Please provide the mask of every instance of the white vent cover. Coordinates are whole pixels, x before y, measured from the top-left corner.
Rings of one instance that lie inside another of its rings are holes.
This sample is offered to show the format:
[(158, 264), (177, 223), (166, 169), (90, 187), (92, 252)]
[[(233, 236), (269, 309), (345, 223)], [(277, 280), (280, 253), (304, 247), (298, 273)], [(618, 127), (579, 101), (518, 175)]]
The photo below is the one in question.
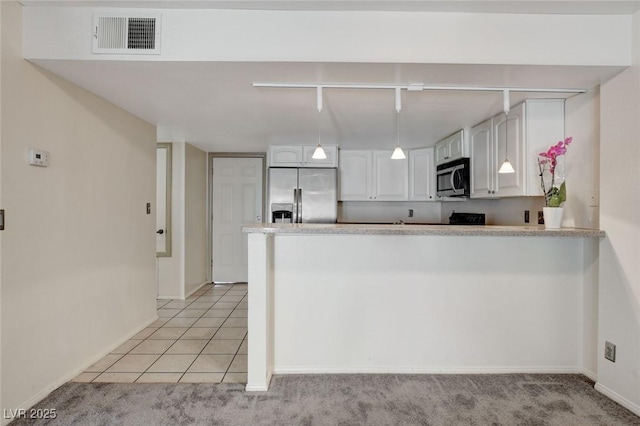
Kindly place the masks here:
[(94, 14), (93, 37), (93, 53), (100, 54), (160, 54), (160, 19), (161, 15), (157, 14), (140, 15), (132, 16), (115, 16), (112, 14)]

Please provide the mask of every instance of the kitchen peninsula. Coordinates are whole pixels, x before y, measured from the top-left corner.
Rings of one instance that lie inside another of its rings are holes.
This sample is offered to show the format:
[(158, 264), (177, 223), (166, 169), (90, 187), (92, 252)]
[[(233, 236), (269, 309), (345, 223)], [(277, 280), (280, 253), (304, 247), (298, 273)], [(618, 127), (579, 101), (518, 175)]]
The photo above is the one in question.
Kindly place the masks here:
[(605, 233), (597, 230), (575, 229), (546, 230), (542, 227), (379, 225), (257, 224), (243, 227), (249, 238), (248, 391), (267, 390), (271, 374), (314, 373), (472, 373), (549, 372), (582, 373), (592, 377), (596, 367), (597, 329), (597, 241)]

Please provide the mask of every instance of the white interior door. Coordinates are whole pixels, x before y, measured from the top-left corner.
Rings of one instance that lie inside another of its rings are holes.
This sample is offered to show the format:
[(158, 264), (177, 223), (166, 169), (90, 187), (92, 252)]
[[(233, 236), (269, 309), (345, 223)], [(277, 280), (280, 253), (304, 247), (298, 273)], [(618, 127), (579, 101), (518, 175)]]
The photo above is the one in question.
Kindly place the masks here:
[(249, 223), (262, 222), (262, 195), (263, 163), (262, 158), (213, 158), (212, 199), (212, 276), (214, 282), (246, 282), (248, 278), (247, 263), (247, 237), (241, 230), (243, 223)]

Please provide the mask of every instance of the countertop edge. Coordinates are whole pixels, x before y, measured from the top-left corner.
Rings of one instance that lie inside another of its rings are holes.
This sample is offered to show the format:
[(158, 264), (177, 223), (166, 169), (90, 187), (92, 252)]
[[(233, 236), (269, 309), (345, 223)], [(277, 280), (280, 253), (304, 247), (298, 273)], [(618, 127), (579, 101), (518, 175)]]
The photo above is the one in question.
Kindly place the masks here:
[(606, 236), (605, 231), (592, 229), (574, 228), (546, 229), (542, 226), (474, 226), (430, 225), (393, 225), (351, 224), (246, 224), (241, 228), (244, 233), (280, 234), (289, 235), (293, 234), (304, 235), (408, 235), (461, 236), (500, 236), (523, 237), (557, 237), (580, 238), (602, 238)]

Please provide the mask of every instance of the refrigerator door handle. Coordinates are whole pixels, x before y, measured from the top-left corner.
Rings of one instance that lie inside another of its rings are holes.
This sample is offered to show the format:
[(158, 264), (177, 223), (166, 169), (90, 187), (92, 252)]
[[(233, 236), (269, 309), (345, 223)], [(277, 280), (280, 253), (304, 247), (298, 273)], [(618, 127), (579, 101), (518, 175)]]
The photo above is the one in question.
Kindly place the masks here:
[(293, 214), (292, 223), (297, 223), (298, 221), (298, 205), (297, 188), (293, 188)]
[(299, 188), (298, 191), (298, 223), (302, 223), (302, 188)]

